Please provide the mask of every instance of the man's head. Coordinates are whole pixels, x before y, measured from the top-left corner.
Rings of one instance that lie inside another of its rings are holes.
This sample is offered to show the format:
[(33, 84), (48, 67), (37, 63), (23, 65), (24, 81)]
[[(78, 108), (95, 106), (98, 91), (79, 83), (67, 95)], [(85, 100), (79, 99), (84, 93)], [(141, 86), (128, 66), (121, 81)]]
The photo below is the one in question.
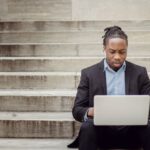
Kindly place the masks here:
[(117, 70), (121, 67), (123, 63), (126, 59), (127, 55), (128, 39), (127, 35), (125, 33), (121, 28), (117, 26), (112, 26), (114, 27), (109, 27), (104, 30), (105, 31), (105, 35), (103, 37), (103, 41), (104, 51), (106, 54), (106, 58), (107, 62), (112, 69)]

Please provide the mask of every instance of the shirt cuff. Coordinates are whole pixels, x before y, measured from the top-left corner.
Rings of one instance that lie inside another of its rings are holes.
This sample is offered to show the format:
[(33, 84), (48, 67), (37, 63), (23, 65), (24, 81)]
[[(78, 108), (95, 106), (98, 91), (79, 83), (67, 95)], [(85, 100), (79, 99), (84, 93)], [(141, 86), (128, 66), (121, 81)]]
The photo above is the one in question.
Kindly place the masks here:
[(89, 119), (87, 114), (88, 112), (88, 110), (87, 110), (84, 116), (84, 122), (85, 122)]

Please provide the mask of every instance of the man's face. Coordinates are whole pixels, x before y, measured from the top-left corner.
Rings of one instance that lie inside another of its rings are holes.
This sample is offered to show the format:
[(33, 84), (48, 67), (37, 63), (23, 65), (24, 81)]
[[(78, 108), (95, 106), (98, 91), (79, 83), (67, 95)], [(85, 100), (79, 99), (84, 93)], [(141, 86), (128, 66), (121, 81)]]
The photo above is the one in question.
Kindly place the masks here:
[(119, 38), (111, 38), (113, 39), (109, 39), (104, 48), (104, 50), (106, 53), (106, 58), (107, 62), (109, 65), (113, 70), (117, 70), (121, 67), (127, 56), (127, 44), (126, 40)]

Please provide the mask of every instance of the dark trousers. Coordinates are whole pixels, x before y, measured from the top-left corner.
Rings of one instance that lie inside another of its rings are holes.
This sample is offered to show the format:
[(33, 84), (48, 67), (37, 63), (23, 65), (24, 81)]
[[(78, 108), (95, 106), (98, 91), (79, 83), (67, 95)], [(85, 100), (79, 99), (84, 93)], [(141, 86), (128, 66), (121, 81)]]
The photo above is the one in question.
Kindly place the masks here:
[(149, 125), (145, 126), (128, 126), (124, 127), (110, 126), (95, 126), (93, 125), (93, 121), (94, 120), (90, 119), (87, 121), (82, 123), (79, 135), (79, 150), (96, 150), (99, 148), (134, 148), (141, 147), (145, 150), (150, 150), (150, 127)]

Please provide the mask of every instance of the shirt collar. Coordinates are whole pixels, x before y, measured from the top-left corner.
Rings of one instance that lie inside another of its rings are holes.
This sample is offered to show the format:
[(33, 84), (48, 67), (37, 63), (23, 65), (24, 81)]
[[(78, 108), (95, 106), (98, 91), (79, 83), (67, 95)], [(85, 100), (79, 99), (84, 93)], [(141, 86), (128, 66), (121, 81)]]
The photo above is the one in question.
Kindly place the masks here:
[[(106, 71), (106, 69), (110, 71), (114, 71), (113, 72), (115, 71), (111, 68), (110, 67), (107, 62), (105, 57), (104, 62), (104, 71)], [(121, 67), (118, 71), (121, 70), (125, 71), (126, 69), (126, 62), (124, 61), (123, 65)]]

